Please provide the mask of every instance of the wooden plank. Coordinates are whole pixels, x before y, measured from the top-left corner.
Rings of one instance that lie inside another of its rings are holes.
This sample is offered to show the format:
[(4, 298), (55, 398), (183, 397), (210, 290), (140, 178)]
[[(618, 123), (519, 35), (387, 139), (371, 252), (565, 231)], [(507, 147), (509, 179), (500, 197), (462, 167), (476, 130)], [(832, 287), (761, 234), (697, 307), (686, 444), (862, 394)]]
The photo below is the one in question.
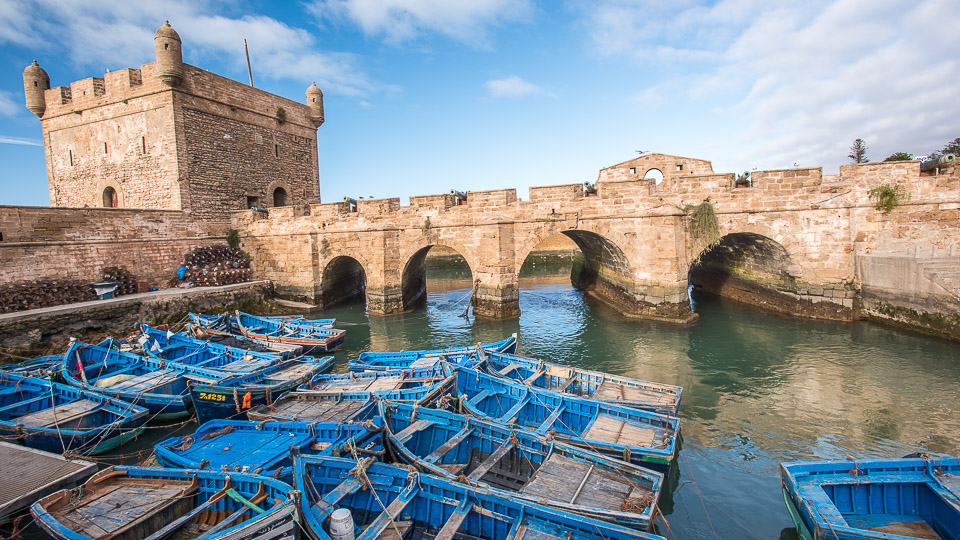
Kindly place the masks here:
[(575, 503), (577, 498), (580, 494), (591, 475), (594, 469), (595, 465), (591, 464), (589, 468), (580, 483), (574, 494), (569, 502), (572, 504)]
[(525, 407), (530, 400), (529, 396), (525, 396), (519, 400), (504, 415), (499, 418), (500, 421), (508, 421), (519, 414), (523, 407)]
[(414, 495), (418, 489), (414, 486), (405, 488), (369, 526), (365, 528), (357, 540), (370, 540), (381, 537), (381, 535), (391, 523), (394, 523), (395, 519), (411, 501)]
[(80, 400), (45, 409), (19, 417), (16, 421), (25, 425), (34, 426), (51, 427), (69, 422), (95, 412), (100, 409), (101, 404), (90, 400)]
[(458, 445), (466, 438), (469, 436), (472, 431), (471, 427), (468, 425), (450, 439), (448, 440), (441, 446), (436, 449), (423, 459), (428, 463), (434, 463)]
[(450, 517), (446, 521), (438, 533), (434, 540), (453, 540), (454, 536), (459, 529), (470, 510), (472, 505), (468, 503), (458, 507)]
[(325, 505), (335, 505), (344, 497), (357, 491), (363, 484), (357, 479), (353, 477), (348, 477), (340, 484), (317, 501), (313, 506), (317, 506), (322, 503)]
[(545, 370), (541, 367), (540, 369), (535, 372), (522, 382), (524, 384), (529, 386), (539, 378), (545, 374)]
[(395, 434), (395, 438), (402, 443), (412, 437), (414, 433), (426, 428), (435, 423), (434, 421), (427, 419), (421, 419), (413, 422), (400, 432)]
[(62, 456), (6, 442), (0, 442), (0, 474), (5, 480), (0, 483), (0, 516), (7, 516), (26, 508), (42, 497), (60, 490), (73, 487), (86, 480), (98, 470), (96, 464), (80, 460), (66, 460)]
[(218, 502), (225, 495), (227, 487), (208, 499), (204, 503), (197, 505), (194, 509), (168, 524), (153, 534), (147, 537), (145, 540), (159, 540), (171, 534), (205, 510)]
[(508, 439), (503, 442), (503, 444), (495, 451), (482, 463), (472, 472), (468, 478), (472, 482), (476, 482), (494, 467), (506, 454), (508, 452), (515, 446), (513, 442)]
[(520, 365), (514, 362), (512, 362), (498, 372), (501, 375), (505, 376), (511, 372), (521, 367)]
[(562, 393), (566, 392), (570, 385), (572, 385), (577, 379), (575, 370), (572, 370), (570, 375), (563, 384), (555, 390)]
[(489, 397), (495, 394), (496, 392), (490, 389), (485, 389), (467, 401), (472, 405), (477, 406), (480, 402)]
[(565, 408), (565, 405), (561, 403), (557, 408), (553, 410), (547, 419), (535, 430), (539, 433), (545, 433), (549, 430), (551, 425), (556, 421)]

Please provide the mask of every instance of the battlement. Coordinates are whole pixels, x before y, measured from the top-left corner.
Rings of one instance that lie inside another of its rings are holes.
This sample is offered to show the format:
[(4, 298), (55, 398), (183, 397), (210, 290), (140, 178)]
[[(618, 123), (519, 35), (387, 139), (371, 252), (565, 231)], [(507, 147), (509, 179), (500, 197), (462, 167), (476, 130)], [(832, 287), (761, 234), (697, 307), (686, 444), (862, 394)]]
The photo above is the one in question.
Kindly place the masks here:
[(171, 89), (162, 84), (156, 74), (156, 62), (142, 65), (140, 69), (128, 68), (106, 73), (103, 77), (92, 77), (72, 82), (67, 86), (60, 86), (47, 89), (44, 93), (44, 100), (46, 104), (46, 111), (40, 119), (44, 120), (64, 114), (81, 112), (93, 108), (119, 103), (125, 103), (130, 100), (161, 91)]

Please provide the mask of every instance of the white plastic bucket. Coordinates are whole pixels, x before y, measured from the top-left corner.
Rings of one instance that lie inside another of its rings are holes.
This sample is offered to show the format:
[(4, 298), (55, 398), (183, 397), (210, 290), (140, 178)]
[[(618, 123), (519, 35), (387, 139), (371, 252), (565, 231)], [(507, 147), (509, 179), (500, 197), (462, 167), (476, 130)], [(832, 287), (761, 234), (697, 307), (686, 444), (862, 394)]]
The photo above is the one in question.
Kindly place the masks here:
[(354, 540), (354, 524), (350, 510), (346, 508), (339, 508), (332, 512), (330, 516), (330, 521), (328, 529), (329, 534), (332, 540)]

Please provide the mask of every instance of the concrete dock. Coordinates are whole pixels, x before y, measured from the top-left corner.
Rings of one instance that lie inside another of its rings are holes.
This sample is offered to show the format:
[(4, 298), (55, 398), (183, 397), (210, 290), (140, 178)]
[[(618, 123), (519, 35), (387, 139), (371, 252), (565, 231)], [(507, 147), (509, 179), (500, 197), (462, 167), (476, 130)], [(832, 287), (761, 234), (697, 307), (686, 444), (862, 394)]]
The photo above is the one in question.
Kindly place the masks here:
[(74, 487), (84, 482), (98, 470), (96, 464), (84, 460), (66, 459), (59, 455), (29, 448), (6, 442), (0, 442), (0, 478), (4, 479), (0, 484), (0, 523), (4, 522), (17, 513), (27, 508), (42, 497), (63, 489)]

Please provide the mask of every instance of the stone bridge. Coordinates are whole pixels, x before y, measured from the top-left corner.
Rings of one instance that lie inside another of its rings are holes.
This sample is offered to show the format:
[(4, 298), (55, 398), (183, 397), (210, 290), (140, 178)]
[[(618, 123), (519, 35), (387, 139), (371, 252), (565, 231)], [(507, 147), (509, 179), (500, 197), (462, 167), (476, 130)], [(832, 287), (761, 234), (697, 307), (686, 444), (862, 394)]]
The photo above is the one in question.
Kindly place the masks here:
[[(525, 258), (543, 241), (559, 233), (572, 239), (583, 253), (583, 264), (574, 267), (572, 282), (630, 316), (683, 322), (694, 319), (688, 300), (688, 283), (780, 311), (832, 319), (855, 319), (865, 287), (862, 262), (867, 256), (915, 257), (922, 253), (956, 256), (960, 240), (960, 187), (955, 169), (921, 174), (918, 161), (842, 165), (839, 175), (823, 175), (821, 168), (800, 168), (754, 172), (749, 183), (738, 183), (733, 174), (715, 174), (709, 161), (653, 153), (601, 170), (593, 192), (578, 184), (530, 188), (528, 200), (519, 200), (514, 189), (469, 192), (464, 202), (449, 194), (410, 197), (409, 207), (394, 198), (274, 208), (267, 214), (243, 210), (232, 217), (244, 249), (252, 254), (258, 277), (272, 280), (279, 295), (312, 301), (326, 308), (364, 291), (370, 313), (387, 314), (408, 310), (425, 296), (425, 257), (433, 246), (447, 246), (465, 257), (475, 282), (475, 314), (490, 317), (511, 317), (519, 315), (518, 275)], [(690, 207), (708, 201), (715, 213), (721, 240), (709, 247), (691, 229)], [(883, 186), (900, 186), (906, 195), (892, 212), (878, 210), (869, 190)], [(930, 294), (948, 299), (957, 292), (940, 286)], [(895, 289), (900, 286), (881, 275), (877, 283)]]

